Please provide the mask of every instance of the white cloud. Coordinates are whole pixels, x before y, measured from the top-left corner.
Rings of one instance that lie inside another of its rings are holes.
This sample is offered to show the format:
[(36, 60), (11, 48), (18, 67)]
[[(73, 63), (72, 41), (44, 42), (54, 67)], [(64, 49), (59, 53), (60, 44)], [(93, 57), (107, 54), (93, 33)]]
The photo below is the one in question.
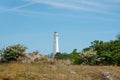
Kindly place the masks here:
[(12, 11), (22, 8), (35, 4), (36, 3), (28, 3), (23, 5), (22, 5), (12, 8), (0, 8), (1, 11), (0, 12), (5, 12)]
[[(96, 2), (94, 2), (83, 0), (85, 1), (81, 0), (65, 0), (67, 1), (59, 0), (24, 0), (22, 1), (27, 1), (40, 4), (44, 4), (57, 8), (62, 8), (71, 10), (84, 11), (90, 12), (101, 13), (107, 13), (104, 9), (106, 8), (104, 7), (103, 10), (101, 10), (102, 8), (100, 7), (104, 6), (100, 4)], [(98, 7), (99, 5), (99, 8), (96, 8), (96, 5)], [(82, 4), (84, 5), (81, 5)], [(87, 6), (88, 5), (90, 6)]]
[(103, 5), (99, 3), (94, 1), (93, 3), (93, 1), (81, 0), (75, 0), (72, 2), (76, 2), (81, 4), (85, 4), (86, 5), (99, 7)]
[[(22, 8), (36, 4), (43, 4), (51, 6), (49, 7), (58, 8), (66, 9), (67, 11), (67, 9), (71, 10), (75, 10), (79, 12), (85, 11), (83, 12), (89, 12), (103, 14), (112, 15), (116, 15), (116, 13), (112, 12), (111, 11), (112, 7), (111, 9), (112, 5), (110, 4), (109, 6), (109, 3), (110, 1), (117, 2), (115, 1), (119, 2), (120, 0), (109, 0), (111, 1), (106, 0), (102, 1), (104, 0), (99, 1), (93, 0), (22, 0), (20, 1), (27, 2), (29, 3), (23, 5), (8, 9), (2, 9), (3, 12), (12, 11), (18, 10), (17, 11)], [(35, 12), (32, 10), (31, 8), (31, 12)], [(39, 14), (39, 11), (38, 12)]]

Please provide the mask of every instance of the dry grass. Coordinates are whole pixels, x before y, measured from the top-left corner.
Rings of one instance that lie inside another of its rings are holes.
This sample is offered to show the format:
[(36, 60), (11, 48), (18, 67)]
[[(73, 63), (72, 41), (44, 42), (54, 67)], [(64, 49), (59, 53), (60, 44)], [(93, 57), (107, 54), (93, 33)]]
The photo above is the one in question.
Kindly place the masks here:
[(58, 60), (59, 64), (48, 64), (43, 61), (42, 61), (40, 62), (39, 62), (31, 64), (27, 64), (13, 63), (4, 64), (0, 64), (0, 80), (101, 80), (101, 73), (102, 71), (106, 71), (110, 72), (115, 73), (119, 76), (120, 76), (120, 67), (114, 66), (93, 66), (77, 65), (70, 65), (62, 64), (65, 62), (59, 61)]

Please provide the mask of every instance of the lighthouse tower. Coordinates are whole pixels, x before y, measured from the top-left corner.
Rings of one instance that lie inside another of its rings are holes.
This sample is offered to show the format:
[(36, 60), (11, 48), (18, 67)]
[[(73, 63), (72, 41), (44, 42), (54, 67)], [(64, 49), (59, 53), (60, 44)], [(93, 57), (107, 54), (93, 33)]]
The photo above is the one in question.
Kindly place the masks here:
[(53, 57), (59, 52), (59, 48), (58, 39), (58, 33), (56, 32), (54, 32), (54, 48), (53, 53)]

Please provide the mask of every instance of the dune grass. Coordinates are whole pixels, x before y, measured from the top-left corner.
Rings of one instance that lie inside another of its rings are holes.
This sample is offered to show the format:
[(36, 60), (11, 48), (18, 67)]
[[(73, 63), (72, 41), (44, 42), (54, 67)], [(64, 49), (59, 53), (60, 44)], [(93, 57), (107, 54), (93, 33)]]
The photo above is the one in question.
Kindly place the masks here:
[(95, 66), (79, 65), (70, 65), (62, 64), (63, 62), (56, 61), (60, 63), (58, 64), (48, 64), (43, 61), (40, 61), (40, 62), (29, 64), (13, 63), (8, 63), (0, 64), (0, 80), (101, 80), (101, 73), (102, 71), (106, 71), (111, 72), (117, 74), (117, 76), (120, 76), (120, 67), (116, 66)]

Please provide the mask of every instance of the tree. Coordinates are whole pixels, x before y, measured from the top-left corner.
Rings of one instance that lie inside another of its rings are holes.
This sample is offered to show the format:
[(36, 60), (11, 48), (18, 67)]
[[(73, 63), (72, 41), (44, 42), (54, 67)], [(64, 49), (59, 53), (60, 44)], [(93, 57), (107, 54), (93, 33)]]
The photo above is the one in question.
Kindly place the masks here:
[(15, 45), (9, 46), (5, 48), (2, 49), (0, 53), (1, 55), (1, 59), (6, 62), (15, 61), (17, 61), (19, 57), (23, 56), (24, 53), (27, 48), (19, 44), (17, 44)]
[(120, 40), (113, 40), (106, 42), (96, 40), (92, 42), (91, 41), (91, 46), (87, 49), (92, 48), (95, 50), (93, 51), (97, 51), (98, 59), (99, 59), (97, 63), (105, 65), (115, 65), (115, 64), (119, 65), (120, 61), (119, 58), (120, 60), (120, 55), (119, 57), (120, 53)]

